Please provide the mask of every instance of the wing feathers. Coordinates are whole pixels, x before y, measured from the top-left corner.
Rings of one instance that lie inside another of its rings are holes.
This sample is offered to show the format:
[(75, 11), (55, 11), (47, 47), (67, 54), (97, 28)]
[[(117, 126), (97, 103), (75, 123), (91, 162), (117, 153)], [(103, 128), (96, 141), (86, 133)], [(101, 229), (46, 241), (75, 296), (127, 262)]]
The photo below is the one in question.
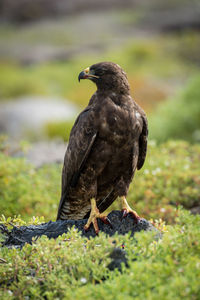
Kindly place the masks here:
[(96, 139), (97, 135), (97, 131), (93, 126), (93, 115), (91, 109), (88, 108), (82, 112), (77, 119), (72, 129), (68, 146), (65, 156), (62, 174), (62, 193), (57, 216), (57, 219), (59, 219), (64, 204), (67, 200), (68, 194), (70, 187), (75, 187), (77, 183), (82, 171), (89, 156), (93, 145)]
[(137, 168), (139, 171), (142, 167), (144, 163), (146, 157), (147, 147), (148, 129), (148, 124), (147, 119), (145, 115), (142, 116), (143, 123), (143, 127), (142, 132), (139, 138), (139, 155), (137, 164)]
[(71, 187), (75, 187), (77, 183), (80, 176), (82, 170), (87, 160), (87, 159), (92, 147), (97, 135), (97, 133), (95, 133), (91, 138), (90, 142), (81, 162), (78, 171), (74, 173), (70, 182), (70, 185)]

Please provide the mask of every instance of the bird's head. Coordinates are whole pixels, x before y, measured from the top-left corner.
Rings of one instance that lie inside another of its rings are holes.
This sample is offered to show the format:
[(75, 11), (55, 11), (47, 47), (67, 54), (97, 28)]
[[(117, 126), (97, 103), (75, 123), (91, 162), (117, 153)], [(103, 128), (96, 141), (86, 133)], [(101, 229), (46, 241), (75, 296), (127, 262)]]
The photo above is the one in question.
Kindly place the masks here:
[(111, 91), (121, 93), (125, 93), (125, 94), (129, 93), (129, 85), (126, 74), (119, 65), (111, 62), (101, 62), (96, 64), (95, 64), (90, 67), (87, 68), (79, 74), (79, 78), (78, 76), (79, 81), (82, 79), (89, 79), (94, 82), (97, 86), (98, 90), (101, 90), (105, 92), (107, 91)]

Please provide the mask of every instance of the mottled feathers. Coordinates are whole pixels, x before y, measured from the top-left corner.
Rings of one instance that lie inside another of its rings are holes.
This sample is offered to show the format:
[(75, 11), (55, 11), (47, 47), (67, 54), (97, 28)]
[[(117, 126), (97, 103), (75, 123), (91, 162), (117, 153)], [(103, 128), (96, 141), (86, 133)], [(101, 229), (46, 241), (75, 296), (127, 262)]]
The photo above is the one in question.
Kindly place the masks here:
[(124, 71), (115, 63), (104, 62), (93, 65), (87, 71), (80, 72), (79, 79), (91, 79), (97, 85), (97, 91), (92, 97), (86, 109), (82, 111), (76, 120), (71, 132), (69, 142), (65, 156), (62, 174), (62, 190), (57, 219), (79, 219), (87, 217), (90, 212), (90, 200), (93, 196), (101, 213), (108, 208), (118, 196), (126, 196), (131, 181), (132, 181), (136, 167), (139, 171), (143, 165), (146, 157), (147, 145), (148, 128), (146, 116), (143, 110), (134, 101), (131, 97), (127, 77)]

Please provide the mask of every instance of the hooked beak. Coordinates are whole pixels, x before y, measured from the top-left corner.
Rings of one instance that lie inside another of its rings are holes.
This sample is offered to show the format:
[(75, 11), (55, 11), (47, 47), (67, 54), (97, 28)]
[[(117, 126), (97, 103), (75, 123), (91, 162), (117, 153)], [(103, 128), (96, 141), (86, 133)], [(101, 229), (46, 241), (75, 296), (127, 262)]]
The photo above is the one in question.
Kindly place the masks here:
[(88, 79), (99, 78), (99, 76), (97, 76), (91, 73), (90, 69), (88, 68), (87, 68), (79, 74), (78, 79), (80, 83), (81, 78), (82, 79)]
[(88, 76), (83, 70), (79, 75), (78, 77), (79, 83), (81, 79), (85, 79), (89, 77)]

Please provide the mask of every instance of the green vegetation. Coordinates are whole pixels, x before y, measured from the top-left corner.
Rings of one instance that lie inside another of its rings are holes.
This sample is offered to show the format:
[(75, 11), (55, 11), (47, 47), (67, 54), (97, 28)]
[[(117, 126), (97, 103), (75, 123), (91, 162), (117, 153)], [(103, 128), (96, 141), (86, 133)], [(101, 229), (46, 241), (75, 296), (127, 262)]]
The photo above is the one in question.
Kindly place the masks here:
[[(185, 142), (170, 142), (160, 145), (156, 145), (153, 141), (149, 143), (148, 153), (145, 165), (142, 170), (136, 173), (134, 181), (131, 185), (128, 197), (129, 204), (142, 216), (148, 219), (152, 218), (156, 219), (161, 218), (169, 222), (174, 222), (177, 214), (177, 205), (182, 205), (188, 209), (197, 206), (199, 202), (200, 188), (200, 167), (199, 163), (200, 151), (200, 145), (191, 145)], [(61, 169), (61, 165), (51, 165), (36, 169), (21, 158), (10, 157), (5, 154), (2, 146), (3, 152), (0, 153), (0, 163), (1, 167), (0, 174), (0, 211), (7, 217), (12, 217), (19, 214), (26, 220), (29, 216), (44, 216), (46, 220), (55, 219), (60, 195)], [(120, 209), (119, 201), (117, 200), (110, 209)]]
[[(1, 89), (0, 94), (0, 99), (13, 98), (20, 96), (29, 95), (48, 95), (55, 96), (70, 97), (70, 92), (74, 90), (78, 84), (77, 83), (77, 77), (80, 71), (81, 65), (76, 62), (71, 61), (63, 64), (57, 63), (42, 64), (38, 66), (31, 66), (23, 67), (17, 64), (5, 63), (0, 65), (2, 71), (0, 74), (0, 85)], [(85, 102), (84, 98), (80, 100)], [(81, 105), (78, 101), (77, 103)]]
[[(134, 239), (128, 235), (124, 236), (116, 235), (110, 239), (101, 233), (98, 237), (88, 240), (82, 237), (74, 230), (54, 240), (49, 240), (45, 237), (40, 238), (31, 245), (25, 245), (22, 250), (1, 248), (0, 253), (0, 295), (2, 299), (23, 299), (27, 297), (31, 299), (120, 299), (164, 299), (168, 300), (179, 299), (198, 300), (200, 293), (199, 282), (200, 278), (199, 274), (200, 262), (199, 258), (200, 244), (200, 216), (193, 216), (186, 212), (179, 211), (175, 226), (165, 226), (162, 239), (157, 241), (153, 232), (137, 233)], [(129, 267), (121, 272), (117, 271), (110, 272), (107, 267), (110, 261), (109, 255), (114, 247), (119, 247), (124, 243), (127, 254)]]
[[(168, 91), (168, 86), (173, 80), (173, 88), (180, 85), (180, 80), (183, 81), (189, 76), (191, 76), (199, 70), (195, 61), (185, 59), (190, 50), (188, 39), (192, 43), (194, 50), (198, 49), (199, 41), (199, 36), (196, 34), (191, 35), (186, 33), (181, 37), (181, 41), (185, 46), (184, 55), (180, 55), (179, 39), (175, 36), (156, 37), (147, 39), (138, 39), (133, 42), (126, 43), (123, 48), (112, 51), (108, 51), (100, 56), (96, 54), (88, 56), (80, 56), (73, 60), (61, 62), (54, 62), (44, 63), (37, 65), (31, 65), (23, 66), (12, 61), (0, 62), (1, 73), (0, 74), (0, 100), (10, 99), (29, 94), (62, 97), (71, 100), (81, 106), (87, 105), (88, 100), (96, 88), (92, 83), (87, 81), (78, 85), (77, 79), (79, 72), (86, 67), (98, 61), (109, 60), (120, 64), (126, 71), (128, 75), (133, 95), (138, 102), (141, 102), (144, 108), (149, 108), (149, 101), (156, 102), (165, 99), (171, 90)], [(141, 85), (147, 94), (140, 93)], [(152, 88), (155, 92), (151, 100)], [(163, 90), (162, 94), (159, 90)], [(158, 94), (155, 93), (158, 89)]]
[[(172, 141), (161, 145), (157, 145), (153, 141), (149, 143), (147, 158), (143, 169), (136, 173), (135, 177), (128, 193), (128, 203), (140, 214), (146, 218), (161, 218), (166, 221), (171, 223), (175, 220), (177, 212), (177, 206), (182, 205), (186, 208), (191, 208), (199, 204), (200, 186), (200, 169), (199, 165), (200, 149), (200, 145), (191, 145), (185, 142), (174, 142)], [(117, 200), (110, 209), (117, 208)]]
[(63, 139), (64, 141), (68, 141), (69, 139), (71, 130), (74, 123), (74, 120), (69, 121), (57, 122), (51, 122), (45, 125), (45, 131), (48, 137), (53, 139), (58, 137)]
[(0, 154), (0, 163), (1, 167), (0, 174), (0, 212), (8, 217), (20, 214), (26, 219), (32, 216), (43, 216), (46, 218), (55, 218), (58, 203), (60, 194), (61, 166), (56, 165), (46, 166), (40, 169), (36, 169), (25, 161), (25, 159), (13, 158), (1, 153)]
[(42, 85), (40, 79), (36, 77), (38, 76), (33, 77), (31, 73), (30, 69), (21, 68), (17, 65), (13, 64), (6, 64), (1, 63), (0, 68), (1, 69), (0, 76), (0, 99), (4, 100), (8, 98), (13, 98), (28, 94), (39, 94), (37, 93), (43, 94), (45, 91)]
[(200, 79), (200, 74), (193, 79), (177, 98), (169, 100), (166, 102), (162, 103), (154, 113), (150, 119), (150, 138), (156, 139), (159, 142), (163, 142), (169, 139), (180, 139), (187, 140), (191, 142), (200, 142)]
[(3, 45), (7, 47), (15, 47), (19, 44), (19, 40), (23, 44), (34, 47), (35, 46), (48, 45), (57, 46), (61, 45), (62, 46), (70, 45), (72, 41), (72, 35), (68, 32), (66, 30), (68, 24), (67, 20), (63, 20), (59, 22), (54, 23), (51, 19), (51, 22), (42, 22), (29, 24), (29, 26), (23, 26), (19, 27), (15, 25), (11, 24), (1, 24), (0, 33), (1, 40)]

